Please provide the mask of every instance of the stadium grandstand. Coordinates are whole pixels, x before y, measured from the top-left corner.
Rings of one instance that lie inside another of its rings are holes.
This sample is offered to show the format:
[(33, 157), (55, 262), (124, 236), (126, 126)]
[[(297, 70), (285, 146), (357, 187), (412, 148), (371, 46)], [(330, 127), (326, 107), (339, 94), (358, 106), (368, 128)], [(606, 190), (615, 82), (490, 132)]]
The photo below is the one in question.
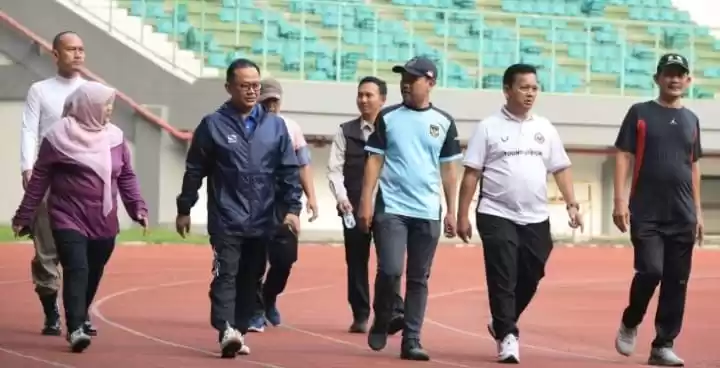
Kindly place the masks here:
[(391, 80), (390, 66), (415, 55), (429, 56), (439, 64), (441, 85), (451, 88), (500, 88), (502, 71), (511, 63), (520, 62), (536, 65), (542, 70), (541, 80), (545, 91), (562, 93), (585, 92), (596, 94), (649, 95), (653, 94), (653, 83), (649, 76), (659, 55), (671, 50), (692, 56), (698, 76), (696, 86), (688, 92), (698, 98), (712, 98), (720, 85), (720, 42), (711, 35), (710, 28), (694, 23), (688, 12), (675, 8), (671, 0), (539, 0), (395, 0), (331, 2), (308, 0), (225, 0), (219, 1), (134, 0), (124, 3), (130, 14), (153, 26), (157, 32), (166, 34), (184, 49), (193, 51), (210, 67), (222, 69), (233, 58), (244, 56), (260, 59), (269, 72), (281, 78), (327, 81), (354, 81), (359, 76), (375, 74)]
[(709, 28), (693, 22), (688, 12), (675, 8), (671, 0), (531, 0), (392, 0), (332, 2), (308, 0), (276, 0), (168, 1), (134, 0), (124, 4), (130, 14), (153, 26), (157, 32), (166, 34), (184, 49), (194, 51), (208, 67), (221, 68), (240, 55), (260, 59), (267, 70), (278, 77), (322, 81), (353, 81), (362, 75), (376, 74), (390, 80), (395, 77), (388, 73), (392, 65), (415, 55), (429, 56), (439, 64), (441, 85), (451, 88), (500, 89), (502, 71), (513, 62), (533, 64), (542, 70), (541, 79), (544, 90), (549, 92), (636, 95), (653, 95), (653, 84), (650, 75), (658, 56), (671, 49), (692, 56), (698, 79), (690, 94), (698, 98), (712, 98), (720, 86), (720, 41), (712, 36)]
[[(720, 125), (710, 119), (720, 113), (715, 97), (720, 93), (720, 29), (700, 1), (644, 0), (357, 0), (341, 1), (283, 0), (43, 0), (44, 16), (35, 11), (36, 0), (4, 2), (0, 15), (0, 53), (5, 56), (0, 75), (13, 83), (0, 83), (1, 116), (8, 122), (2, 133), (10, 138), (19, 136), (19, 102), (31, 82), (53, 74), (51, 62), (44, 47), (56, 32), (71, 29), (82, 35), (88, 51), (88, 72), (118, 88), (124, 97), (117, 119), (133, 141), (143, 187), (151, 201), (154, 224), (172, 223), (187, 137), (202, 115), (218, 106), (225, 98), (222, 84), (223, 70), (233, 58), (248, 57), (261, 65), (264, 73), (282, 80), (286, 93), (283, 109), (300, 123), (309, 140), (316, 144), (313, 155), (322, 212), (320, 220), (305, 224), (310, 233), (339, 234), (340, 224), (333, 212), (334, 203), (325, 183), (325, 166), (328, 153), (327, 140), (334, 134), (338, 124), (354, 117), (354, 83), (365, 75), (377, 75), (395, 86), (399, 79), (389, 71), (393, 65), (416, 55), (428, 56), (438, 64), (440, 89), (435, 92), (436, 101), (456, 116), (462, 140), (466, 140), (475, 121), (497, 109), (501, 102), (501, 75), (507, 66), (518, 61), (538, 66), (543, 92), (537, 110), (553, 120), (571, 152), (588, 227), (585, 237), (617, 236), (610, 220), (612, 159), (608, 154), (621, 119), (630, 104), (653, 96), (656, 92), (652, 79), (656, 61), (664, 52), (680, 52), (690, 60), (694, 81), (686, 97), (701, 118), (707, 162), (703, 164), (707, 231), (720, 233), (720, 206), (713, 205), (720, 197), (720, 165), (714, 157), (720, 150)], [(17, 144), (11, 138), (1, 169), (7, 173), (17, 169)], [(21, 193), (19, 180), (4, 186), (12, 199), (2, 208), (8, 218)], [(553, 216), (553, 226), (558, 236), (573, 235), (563, 219), (563, 206)], [(205, 221), (203, 203), (195, 207), (197, 225)], [(560, 200), (554, 190), (547, 194), (554, 200)]]

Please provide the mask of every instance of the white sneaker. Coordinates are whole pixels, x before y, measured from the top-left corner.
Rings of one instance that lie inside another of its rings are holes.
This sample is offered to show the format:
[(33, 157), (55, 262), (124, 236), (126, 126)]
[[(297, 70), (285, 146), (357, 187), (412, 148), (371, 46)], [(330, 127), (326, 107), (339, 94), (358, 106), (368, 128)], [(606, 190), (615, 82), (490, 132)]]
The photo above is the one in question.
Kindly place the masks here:
[(616, 337), (615, 345), (616, 351), (620, 354), (624, 356), (631, 356), (635, 350), (637, 334), (638, 332), (637, 327), (633, 328), (629, 328), (621, 324)]
[(221, 347), (221, 354), (222, 358), (234, 358), (243, 347), (244, 345), (244, 340), (242, 335), (238, 331), (233, 328), (228, 326), (223, 333), (223, 335), (220, 343)]
[(241, 348), (238, 350), (237, 354), (240, 355), (249, 355), (251, 351), (249, 346), (246, 344), (244, 338), (246, 337), (243, 335), (241, 335), (242, 341), (243, 339), (243, 344)]
[(518, 340), (515, 335), (509, 334), (501, 341), (499, 345), (498, 362), (500, 363), (519, 364), (519, 345)]
[(91, 337), (85, 333), (83, 327), (77, 329), (68, 335), (67, 339), (70, 345), (72, 352), (79, 353), (83, 352), (91, 343)]
[(671, 348), (652, 348), (648, 362), (649, 365), (657, 366), (676, 367), (684, 367), (684, 360), (675, 354), (674, 350)]

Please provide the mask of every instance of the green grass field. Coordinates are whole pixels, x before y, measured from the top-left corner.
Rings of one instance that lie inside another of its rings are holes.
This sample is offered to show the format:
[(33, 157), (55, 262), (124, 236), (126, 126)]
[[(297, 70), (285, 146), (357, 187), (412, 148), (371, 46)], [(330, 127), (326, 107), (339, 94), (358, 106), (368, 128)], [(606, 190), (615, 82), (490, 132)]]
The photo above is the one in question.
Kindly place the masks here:
[[(174, 230), (159, 228), (150, 230), (147, 235), (143, 235), (142, 230), (138, 228), (134, 228), (121, 231), (118, 237), (118, 243), (129, 242), (142, 242), (154, 244), (208, 244), (208, 236), (191, 234), (184, 238), (180, 237)], [(0, 243), (14, 243), (20, 241), (29, 241), (28, 237), (19, 238), (15, 238), (11, 227), (7, 226), (0, 226)]]

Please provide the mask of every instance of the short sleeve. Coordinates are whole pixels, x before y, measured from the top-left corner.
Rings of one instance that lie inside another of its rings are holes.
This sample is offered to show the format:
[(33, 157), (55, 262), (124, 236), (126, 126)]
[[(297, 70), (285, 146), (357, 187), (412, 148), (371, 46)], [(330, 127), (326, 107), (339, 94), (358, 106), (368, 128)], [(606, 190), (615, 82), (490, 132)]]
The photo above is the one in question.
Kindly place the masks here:
[(450, 124), (448, 128), (444, 142), (440, 152), (440, 162), (448, 162), (458, 160), (462, 158), (462, 153), (459, 140), (457, 128), (455, 122), (452, 120), (450, 120)]
[(463, 165), (472, 169), (481, 170), (484, 168), (487, 154), (487, 138), (486, 125), (481, 122), (476, 125), (476, 126), (474, 131), (468, 142), (467, 148), (465, 154)]
[(367, 141), (365, 146), (365, 150), (371, 153), (376, 154), (384, 155), (385, 151), (387, 148), (386, 124), (383, 112), (381, 112), (376, 119), (375, 124), (375, 128), (374, 132), (370, 135)]
[(617, 137), (615, 143), (615, 147), (621, 151), (635, 154), (636, 150), (637, 136), (637, 126), (639, 117), (637, 113), (637, 109), (634, 104), (628, 111), (622, 123)]
[(307, 146), (307, 142), (302, 131), (302, 130), (297, 122), (291, 119), (284, 117), (282, 117), (286, 124), (290, 137), (293, 147), (296, 151), (302, 148)]
[(283, 116), (282, 118), (285, 122), (291, 141), (294, 150), (295, 150), (298, 161), (301, 166), (305, 166), (310, 164), (310, 151), (308, 145), (301, 128), (299, 124), (295, 121), (291, 119), (287, 118)]
[(571, 162), (568, 156), (561, 138), (556, 128), (551, 125), (550, 128), (549, 153), (547, 158), (545, 161), (547, 171), (551, 173), (555, 173), (571, 166)]
[(701, 130), (699, 122), (699, 119), (696, 120), (696, 125), (694, 139), (693, 143), (692, 162), (697, 162), (703, 155), (701, 143)]

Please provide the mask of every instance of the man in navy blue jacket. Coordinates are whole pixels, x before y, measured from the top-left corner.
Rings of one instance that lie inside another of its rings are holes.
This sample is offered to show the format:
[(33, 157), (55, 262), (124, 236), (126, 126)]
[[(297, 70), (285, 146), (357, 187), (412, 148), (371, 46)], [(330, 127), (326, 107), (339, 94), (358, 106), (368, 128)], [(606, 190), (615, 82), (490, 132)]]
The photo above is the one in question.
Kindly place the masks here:
[(302, 190), (299, 179), (299, 166), (285, 122), (278, 116), (268, 112), (257, 103), (260, 87), (260, 73), (257, 64), (245, 59), (236, 59), (227, 69), (225, 87), (231, 98), (216, 111), (204, 117), (196, 129), (187, 157), (181, 194), (177, 197), (177, 231), (183, 237), (190, 229), (190, 210), (197, 201), (203, 178), (207, 177), (207, 227), (214, 254), (213, 279), (210, 286), (211, 312), (211, 324), (218, 332), (223, 358), (232, 358), (238, 354), (250, 354), (244, 339), (255, 304), (257, 281), (263, 274), (267, 260), (266, 246), (278, 227), (275, 211), (278, 200), (288, 211), (283, 221), (290, 231), (298, 233)]

